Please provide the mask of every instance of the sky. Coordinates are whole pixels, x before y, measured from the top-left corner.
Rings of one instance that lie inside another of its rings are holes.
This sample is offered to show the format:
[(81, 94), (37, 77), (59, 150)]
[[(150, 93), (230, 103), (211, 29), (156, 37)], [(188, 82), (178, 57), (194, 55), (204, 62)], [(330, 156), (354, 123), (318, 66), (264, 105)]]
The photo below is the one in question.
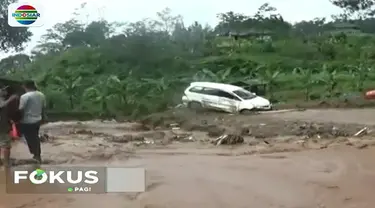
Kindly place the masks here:
[[(270, 5), (276, 7), (279, 13), (289, 22), (295, 22), (303, 20), (310, 20), (316, 17), (330, 17), (331, 15), (340, 13), (340, 9), (334, 6), (327, 0), (232, 0), (228, 1), (208, 0), (190, 0), (186, 1), (178, 0), (105, 0), (65, 0), (61, 2), (48, 0), (30, 0), (28, 1), (20, 1), (23, 3), (33, 5), (34, 2), (43, 7), (43, 12), (46, 17), (43, 27), (34, 27), (29, 30), (34, 34), (24, 51), (27, 55), (37, 43), (42, 35), (50, 28), (57, 23), (60, 23), (70, 19), (73, 15), (75, 8), (79, 8), (82, 3), (87, 3), (86, 8), (80, 12), (81, 20), (89, 22), (102, 18), (110, 22), (115, 21), (131, 22), (140, 20), (144, 18), (155, 17), (157, 12), (161, 11), (167, 7), (171, 9), (174, 15), (182, 15), (186, 24), (196, 21), (214, 26), (217, 22), (216, 14), (231, 11), (250, 15), (255, 13), (260, 6), (264, 3), (270, 3)], [(0, 59), (15, 53), (0, 54)]]

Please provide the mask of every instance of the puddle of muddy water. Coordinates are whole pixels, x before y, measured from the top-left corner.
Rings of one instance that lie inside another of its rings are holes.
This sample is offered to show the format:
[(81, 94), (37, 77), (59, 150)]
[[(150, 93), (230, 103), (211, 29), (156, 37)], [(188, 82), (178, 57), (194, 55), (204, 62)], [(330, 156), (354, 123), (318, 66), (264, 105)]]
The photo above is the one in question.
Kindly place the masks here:
[[(139, 157), (125, 161), (116, 160), (107, 165), (114, 166), (138, 166), (148, 168), (148, 192), (135, 195), (131, 194), (77, 195), (0, 195), (0, 202), (8, 208), (23, 207), (31, 207), (35, 206), (48, 208), (54, 203), (54, 207), (69, 207), (73, 208), (91, 205), (105, 205), (112, 208), (122, 207), (126, 205), (130, 207), (148, 207), (145, 205), (153, 205), (150, 207), (199, 207), (203, 205), (214, 208), (227, 206), (238, 207), (254, 206), (259, 207), (313, 207), (319, 204), (325, 204), (326, 207), (341, 208), (351, 207), (355, 205), (362, 205), (366, 202), (371, 205), (375, 202), (371, 194), (375, 187), (371, 181), (374, 175), (373, 169), (368, 169), (370, 163), (374, 166), (375, 162), (368, 159), (375, 154), (373, 149), (359, 151), (352, 148), (344, 148), (337, 150), (320, 150), (318, 154), (314, 151), (295, 153), (282, 153), (283, 159), (264, 156), (253, 156), (219, 157), (212, 155), (197, 155), (191, 150), (184, 150), (191, 153), (186, 155), (176, 154), (172, 155), (166, 154), (143, 154), (143, 150), (137, 153)], [(359, 206), (365, 208), (372, 206)], [(362, 163), (357, 161), (367, 161)]]

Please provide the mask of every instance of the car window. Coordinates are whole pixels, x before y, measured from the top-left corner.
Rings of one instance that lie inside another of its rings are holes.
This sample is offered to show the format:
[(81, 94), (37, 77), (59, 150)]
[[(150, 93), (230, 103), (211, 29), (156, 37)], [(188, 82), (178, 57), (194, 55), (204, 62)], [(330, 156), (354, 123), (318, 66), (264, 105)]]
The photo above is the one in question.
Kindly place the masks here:
[(233, 95), (227, 92), (221, 91), (219, 91), (218, 94), (219, 97), (223, 97), (234, 100), (240, 100), (240, 99)]
[(258, 97), (255, 94), (245, 90), (236, 90), (232, 92), (234, 93), (240, 97), (245, 100), (254, 99), (252, 98)]
[(202, 90), (203, 92), (203, 87), (196, 86), (191, 88), (190, 87), (189, 92), (202, 93), (203, 93)]
[(219, 96), (217, 97), (222, 97), (234, 100), (241, 100), (235, 96), (230, 94), (230, 93), (216, 89), (212, 88), (204, 87), (202, 87), (197, 86), (192, 88), (188, 91), (193, 92), (208, 95)]
[(209, 95), (218, 96), (219, 92), (219, 90), (213, 88), (209, 88), (205, 87), (203, 90), (203, 94)]

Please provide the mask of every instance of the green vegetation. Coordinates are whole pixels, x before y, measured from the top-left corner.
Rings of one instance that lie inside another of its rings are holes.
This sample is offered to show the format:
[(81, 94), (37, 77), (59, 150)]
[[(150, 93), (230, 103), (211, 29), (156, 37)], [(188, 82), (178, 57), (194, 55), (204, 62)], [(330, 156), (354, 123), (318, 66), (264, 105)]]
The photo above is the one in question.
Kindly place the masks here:
[[(180, 102), (182, 91), (191, 81), (213, 81), (229, 83), (251, 83), (256, 79), (268, 82), (266, 96), (276, 102), (290, 102), (298, 100), (316, 100), (342, 96), (353, 93), (363, 93), (364, 90), (375, 86), (371, 81), (375, 79), (374, 65), (375, 61), (375, 22), (372, 0), (335, 0), (331, 2), (343, 9), (343, 13), (329, 22), (322, 18), (291, 24), (285, 21), (275, 8), (266, 3), (260, 7), (257, 13), (247, 15), (230, 12), (218, 15), (219, 23), (213, 29), (196, 22), (189, 26), (185, 26), (180, 16), (173, 16), (168, 8), (160, 12), (157, 20), (147, 20), (131, 23), (108, 22), (103, 19), (85, 24), (75, 19), (57, 24), (45, 34), (30, 56), (23, 54), (7, 57), (0, 61), (0, 69), (3, 76), (15, 79), (34, 79), (48, 98), (48, 108), (57, 111), (85, 111), (100, 115), (139, 115), (164, 110)], [(27, 38), (4, 44), (4, 49), (21, 45)], [(0, 42), (9, 35), (0, 30)], [(27, 37), (27, 31), (23, 31), (23, 37)], [(0, 9), (5, 4), (0, 0)]]

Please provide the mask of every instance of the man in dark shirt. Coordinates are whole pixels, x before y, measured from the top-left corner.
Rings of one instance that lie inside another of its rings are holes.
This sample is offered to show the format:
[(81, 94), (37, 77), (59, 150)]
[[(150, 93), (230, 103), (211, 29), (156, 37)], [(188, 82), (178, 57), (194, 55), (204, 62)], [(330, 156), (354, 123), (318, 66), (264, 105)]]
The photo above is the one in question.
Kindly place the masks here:
[(8, 114), (8, 104), (12, 102), (14, 100), (18, 98), (18, 96), (17, 95), (13, 95), (6, 99), (7, 93), (6, 88), (2, 88), (4, 89), (0, 89), (0, 159), (2, 155), (2, 160), (0, 160), (0, 165), (4, 165), (4, 167), (9, 167), (10, 155), (11, 143), (11, 139), (9, 133), (11, 129), (11, 125)]

